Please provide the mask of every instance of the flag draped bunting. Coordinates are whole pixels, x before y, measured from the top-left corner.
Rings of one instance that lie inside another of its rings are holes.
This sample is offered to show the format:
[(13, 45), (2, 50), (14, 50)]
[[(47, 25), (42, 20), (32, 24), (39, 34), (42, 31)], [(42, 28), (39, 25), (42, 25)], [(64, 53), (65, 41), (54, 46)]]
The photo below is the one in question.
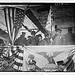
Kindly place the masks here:
[[(28, 57), (29, 55), (33, 55), (34, 57), (35, 62), (36, 60), (36, 65), (40, 68), (44, 68), (45, 66), (46, 65), (50, 62), (46, 59), (50, 56), (50, 53), (52, 55), (55, 62), (56, 64), (58, 60), (59, 61), (67, 59), (67, 58), (75, 53), (75, 46), (33, 46), (31, 47), (19, 47), (20, 49), (19, 53), (16, 55), (15, 54), (16, 57), (14, 65), (14, 68), (18, 70), (24, 71), (28, 71), (28, 64), (27, 63), (29, 59)], [(16, 51), (17, 49), (18, 48), (13, 49)]]

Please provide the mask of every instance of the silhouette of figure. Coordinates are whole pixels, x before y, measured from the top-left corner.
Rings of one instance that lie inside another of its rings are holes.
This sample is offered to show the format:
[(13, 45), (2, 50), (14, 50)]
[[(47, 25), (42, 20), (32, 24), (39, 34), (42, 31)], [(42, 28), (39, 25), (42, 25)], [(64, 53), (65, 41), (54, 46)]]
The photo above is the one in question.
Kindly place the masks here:
[(64, 45), (75, 45), (75, 34), (73, 33), (72, 32), (72, 28), (70, 27), (68, 28), (68, 32), (64, 37)]

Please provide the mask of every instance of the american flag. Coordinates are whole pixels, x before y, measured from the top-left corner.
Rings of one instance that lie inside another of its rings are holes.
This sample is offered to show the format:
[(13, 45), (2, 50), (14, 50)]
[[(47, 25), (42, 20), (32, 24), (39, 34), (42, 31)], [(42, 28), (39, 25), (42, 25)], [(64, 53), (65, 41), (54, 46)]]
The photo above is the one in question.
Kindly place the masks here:
[(9, 36), (11, 40), (12, 45), (17, 35), (20, 28), (21, 28), (24, 21), (25, 14), (25, 10), (17, 8), (11, 7), (5, 7), (4, 10), (5, 21), (8, 32)]
[(22, 26), (23, 22), (24, 22), (25, 14), (25, 10), (19, 9), (17, 7), (16, 11), (15, 20), (14, 21), (14, 25), (16, 30), (15, 34), (15, 38), (16, 38), (18, 31)]

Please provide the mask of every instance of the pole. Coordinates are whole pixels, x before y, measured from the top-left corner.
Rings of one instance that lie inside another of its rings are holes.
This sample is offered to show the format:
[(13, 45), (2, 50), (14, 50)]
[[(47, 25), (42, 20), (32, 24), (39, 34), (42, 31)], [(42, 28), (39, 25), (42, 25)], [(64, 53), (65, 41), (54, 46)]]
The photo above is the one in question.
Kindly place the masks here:
[(52, 16), (53, 16), (52, 11), (52, 4), (50, 7), (50, 21), (51, 31), (50, 35), (51, 39), (50, 38), (51, 44), (52, 46), (52, 21), (53, 23), (52, 19), (53, 21)]

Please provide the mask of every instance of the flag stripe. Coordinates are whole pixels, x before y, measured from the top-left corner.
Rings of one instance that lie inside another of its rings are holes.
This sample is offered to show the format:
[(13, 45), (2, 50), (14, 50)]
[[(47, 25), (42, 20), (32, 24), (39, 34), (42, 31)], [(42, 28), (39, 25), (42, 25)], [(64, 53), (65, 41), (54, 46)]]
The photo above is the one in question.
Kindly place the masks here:
[(16, 65), (15, 64), (13, 68), (16, 70), (21, 71), (22, 71), (22, 67), (21, 66), (19, 67)]
[(13, 35), (12, 33), (13, 38), (12, 36), (13, 42), (14, 45), (15, 35), (15, 31), (16, 31), (14, 27), (15, 25), (14, 24), (15, 16), (16, 8), (12, 8), (12, 20), (13, 26), (12, 27), (13, 31), (12, 29)]
[(12, 27), (11, 22), (12, 24), (11, 19), (11, 15), (10, 17), (11, 13), (10, 15), (11, 11), (11, 8), (7, 8), (8, 10), (8, 20), (10, 28), (10, 34), (12, 37)]
[(17, 59), (23, 60), (23, 57), (16, 55), (15, 54), (15, 58), (19, 58)]
[(23, 66), (23, 63), (15, 62), (14, 64), (18, 66)]
[(14, 25), (15, 15), (15, 10), (17, 9), (13, 8), (12, 9), (12, 20)]
[(8, 8), (6, 8), (6, 11), (7, 15), (6, 13), (7, 25), (8, 29), (10, 38), (11, 40), (11, 37), (10, 26), (8, 14)]
[(24, 51), (19, 49), (18, 51), (21, 53), (25, 52)]
[(13, 21), (14, 16), (13, 12), (14, 13), (13, 9), (14, 11), (14, 8), (8, 8), (8, 12), (9, 16), (8, 14), (9, 18), (10, 30), (11, 34), (10, 32), (11, 36), (11, 40), (13, 45), (14, 39), (14, 30), (13, 28), (14, 24), (13, 26), (14, 22), (13, 24), (14, 19)]
[(13, 37), (13, 23), (14, 25), (13, 21), (14, 13), (13, 15), (14, 11), (13, 12), (14, 8), (10, 8), (10, 13), (11, 25), (11, 32)]
[(23, 60), (16, 58), (15, 61), (18, 62), (23, 63)]
[[(4, 12), (5, 18), (6, 25), (8, 32), (9, 35), (10, 33), (8, 27), (7, 15), (6, 17), (7, 13), (6, 12), (6, 8), (4, 8)], [(10, 35), (9, 36), (10, 38)]]

